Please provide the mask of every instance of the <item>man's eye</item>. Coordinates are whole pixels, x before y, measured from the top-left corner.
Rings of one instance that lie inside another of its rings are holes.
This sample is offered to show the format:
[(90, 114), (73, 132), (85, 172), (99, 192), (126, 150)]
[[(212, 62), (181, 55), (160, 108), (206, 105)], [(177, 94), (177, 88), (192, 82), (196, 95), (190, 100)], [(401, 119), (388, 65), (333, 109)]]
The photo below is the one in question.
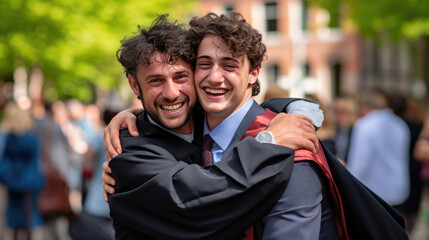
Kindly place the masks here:
[(179, 75), (175, 78), (179, 80), (180, 79), (184, 79), (188, 76), (186, 75)]
[(201, 67), (206, 67), (210, 65), (209, 63), (198, 63), (197, 65)]
[(229, 70), (233, 70), (237, 68), (237, 66), (233, 65), (225, 65), (225, 68)]
[(152, 79), (148, 82), (151, 83), (157, 83), (161, 82), (161, 79)]

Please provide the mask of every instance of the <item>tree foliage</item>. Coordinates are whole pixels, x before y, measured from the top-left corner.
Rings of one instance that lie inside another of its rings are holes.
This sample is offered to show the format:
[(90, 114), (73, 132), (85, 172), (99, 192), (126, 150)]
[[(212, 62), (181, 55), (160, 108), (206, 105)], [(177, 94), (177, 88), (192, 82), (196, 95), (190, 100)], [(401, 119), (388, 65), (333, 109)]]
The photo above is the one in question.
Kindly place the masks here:
[(403, 41), (404, 40), (410, 43), (410, 53), (412, 59), (415, 77), (423, 81), (425, 85), (425, 102), (429, 102), (429, 70), (428, 66), (429, 58), (429, 0), (309, 0), (312, 4), (326, 9), (330, 12), (331, 16), (336, 16), (339, 12), (343, 22), (347, 22), (356, 27), (363, 36), (368, 37), (376, 41), (385, 39), (387, 35), (389, 40)]
[(401, 39), (406, 38), (415, 39), (421, 36), (429, 35), (429, 1), (425, 0), (309, 0), (316, 5), (328, 9), (332, 15), (336, 15), (339, 10), (345, 19), (351, 19), (358, 28), (365, 36), (376, 37), (382, 32), (389, 34), (394, 39)]
[(152, 1), (130, 0), (125, 1), (107, 0), (93, 0), (89, 1), (73, 0), (12, 0), (14, 1), (0, 1), (0, 81), (9, 81), (13, 79), (13, 73), (16, 68), (22, 66), (29, 70), (36, 68), (41, 68), (48, 87), (55, 90), (60, 98), (75, 97), (88, 102), (92, 96), (93, 86), (108, 89), (116, 87), (123, 74), (120, 64), (116, 60), (116, 52), (123, 37), (137, 31), (137, 25), (149, 26), (157, 14), (170, 13), (170, 17), (185, 23), (194, 6), (193, 0), (183, 0), (179, 2), (172, 0), (156, 0)]

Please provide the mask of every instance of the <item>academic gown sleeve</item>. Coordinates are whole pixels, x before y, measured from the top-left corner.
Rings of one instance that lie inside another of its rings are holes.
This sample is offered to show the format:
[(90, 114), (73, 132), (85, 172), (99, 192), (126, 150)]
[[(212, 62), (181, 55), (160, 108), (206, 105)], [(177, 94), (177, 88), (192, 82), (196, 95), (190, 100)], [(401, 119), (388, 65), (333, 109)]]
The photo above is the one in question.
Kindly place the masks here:
[(270, 109), (272, 111), (277, 113), (286, 112), (287, 112), (286, 109), (289, 104), (295, 101), (307, 101), (307, 100), (296, 98), (273, 98), (266, 101), (261, 104), (261, 107)]
[(324, 120), (324, 113), (320, 108), (318, 104), (312, 102), (304, 99), (294, 98), (274, 98), (268, 100), (261, 104), (261, 107), (270, 109), (272, 111), (277, 113), (284, 112), (290, 114), (297, 114), (304, 115), (311, 119), (317, 131), (321, 127)]
[(170, 152), (155, 144), (137, 144), (124, 148), (124, 153), (112, 159), (109, 164), (113, 171), (113, 175), (117, 182), (115, 194), (109, 196), (110, 213), (113, 219), (116, 233), (116, 239), (239, 239), (249, 226), (268, 212), (284, 191), (293, 168), (293, 151), (287, 148), (270, 144), (261, 144), (252, 138), (248, 137), (235, 147), (225, 152), (223, 160), (207, 168), (203, 168), (196, 164), (191, 164), (184, 161), (178, 161)]

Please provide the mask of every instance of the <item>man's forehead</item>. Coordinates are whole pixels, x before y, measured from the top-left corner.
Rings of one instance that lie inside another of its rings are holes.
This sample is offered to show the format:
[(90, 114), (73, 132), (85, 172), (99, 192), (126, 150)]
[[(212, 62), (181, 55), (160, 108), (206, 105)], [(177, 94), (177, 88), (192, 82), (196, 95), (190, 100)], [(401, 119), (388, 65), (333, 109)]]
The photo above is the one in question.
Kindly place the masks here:
[(197, 56), (197, 60), (199, 58), (210, 58), (214, 57), (207, 53), (215, 53), (215, 57), (219, 58), (223, 60), (230, 60), (237, 61), (242, 64), (245, 58), (245, 55), (233, 55), (231, 49), (225, 42), (221, 37), (213, 35), (208, 35), (203, 38), (203, 39), (201, 43), (198, 48)]
[(154, 52), (151, 57), (150, 59), (150, 63), (148, 64), (143, 64), (140, 66), (140, 70), (151, 71), (165, 71), (169, 70), (178, 71), (182, 71), (187, 70), (191, 68), (190, 64), (185, 61), (181, 58), (171, 59), (167, 53)]
[(172, 65), (172, 66), (177, 65), (190, 65), (190, 64), (183, 60), (181, 57), (177, 56), (172, 56), (172, 55), (168, 53), (164, 53), (156, 51), (153, 53), (152, 54), (150, 60), (150, 64), (156, 63), (160, 63)]

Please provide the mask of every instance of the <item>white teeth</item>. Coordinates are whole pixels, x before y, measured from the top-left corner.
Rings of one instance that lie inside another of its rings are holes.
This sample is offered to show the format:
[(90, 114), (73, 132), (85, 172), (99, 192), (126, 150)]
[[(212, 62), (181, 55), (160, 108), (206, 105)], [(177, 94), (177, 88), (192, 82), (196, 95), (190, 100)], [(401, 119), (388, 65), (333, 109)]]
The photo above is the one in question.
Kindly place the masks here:
[(181, 104), (169, 105), (162, 105), (162, 108), (165, 110), (170, 111), (174, 111), (180, 108), (183, 104), (184, 103), (179, 103)]
[(222, 89), (215, 89), (205, 88), (205, 91), (211, 94), (223, 94), (227, 91), (226, 90)]

